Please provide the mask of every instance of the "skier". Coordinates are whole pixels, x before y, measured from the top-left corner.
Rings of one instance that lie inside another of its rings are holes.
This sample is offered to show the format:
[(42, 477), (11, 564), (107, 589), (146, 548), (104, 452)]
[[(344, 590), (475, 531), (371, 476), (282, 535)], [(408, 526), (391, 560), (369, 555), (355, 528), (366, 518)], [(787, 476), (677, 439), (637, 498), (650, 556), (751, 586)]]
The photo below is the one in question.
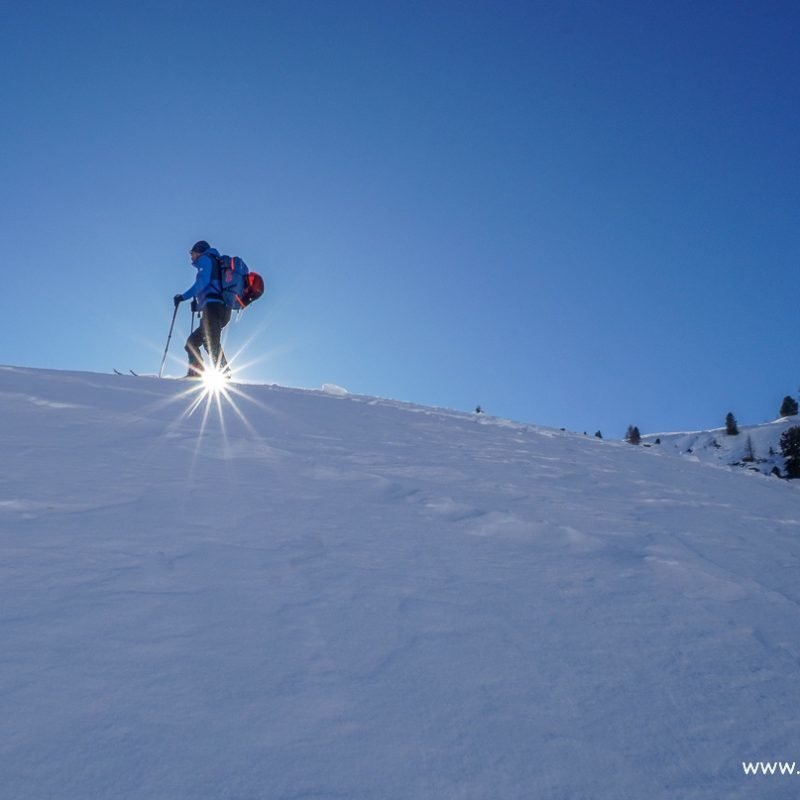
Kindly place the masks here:
[(220, 254), (205, 241), (201, 240), (192, 246), (190, 253), (191, 260), (197, 271), (196, 280), (190, 288), (181, 294), (176, 294), (173, 299), (176, 308), (183, 301), (193, 298), (192, 309), (201, 312), (200, 326), (191, 333), (186, 342), (185, 349), (188, 355), (188, 369), (186, 378), (201, 378), (204, 366), (200, 347), (204, 346), (211, 358), (213, 367), (229, 376), (230, 370), (220, 340), (222, 331), (231, 319), (231, 310), (223, 300), (218, 258)]

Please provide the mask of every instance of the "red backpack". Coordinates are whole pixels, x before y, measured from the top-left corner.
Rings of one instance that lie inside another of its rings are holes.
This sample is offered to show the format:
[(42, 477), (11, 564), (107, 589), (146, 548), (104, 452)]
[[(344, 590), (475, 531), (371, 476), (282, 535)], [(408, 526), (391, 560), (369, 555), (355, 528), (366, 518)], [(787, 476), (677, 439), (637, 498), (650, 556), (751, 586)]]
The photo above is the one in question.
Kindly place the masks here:
[(237, 256), (214, 257), (216, 262), (212, 277), (212, 282), (217, 282), (221, 290), (221, 298), (230, 309), (237, 310), (242, 309), (262, 296), (264, 292), (264, 282), (262, 277), (255, 272), (251, 272), (243, 260)]
[(262, 296), (265, 289), (263, 278), (257, 273), (253, 272), (249, 272), (245, 278), (245, 284), (242, 299), (241, 297), (242, 307), (245, 307)]

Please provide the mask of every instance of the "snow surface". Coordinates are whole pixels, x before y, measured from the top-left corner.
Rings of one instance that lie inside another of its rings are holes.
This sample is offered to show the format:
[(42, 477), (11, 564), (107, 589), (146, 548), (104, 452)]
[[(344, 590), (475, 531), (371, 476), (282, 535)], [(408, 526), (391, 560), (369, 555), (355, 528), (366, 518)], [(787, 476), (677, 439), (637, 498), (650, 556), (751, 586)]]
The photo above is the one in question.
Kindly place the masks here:
[(0, 369), (2, 468), (0, 486), (0, 795), (3, 799), (188, 798), (502, 798), (795, 798), (797, 778), (743, 776), (742, 760), (791, 760), (800, 755), (800, 495), (796, 484), (662, 456), (650, 449), (503, 421), (356, 396), (261, 386), (240, 386), (250, 399), (235, 397), (241, 418), (228, 403), (188, 413), (187, 382), (8, 368)]

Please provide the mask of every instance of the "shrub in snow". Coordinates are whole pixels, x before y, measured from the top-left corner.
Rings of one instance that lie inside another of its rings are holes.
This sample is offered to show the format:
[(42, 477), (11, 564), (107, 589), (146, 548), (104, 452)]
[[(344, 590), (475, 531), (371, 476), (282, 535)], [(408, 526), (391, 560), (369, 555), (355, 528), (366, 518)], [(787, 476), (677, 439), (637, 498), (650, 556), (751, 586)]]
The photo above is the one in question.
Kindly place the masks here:
[(785, 396), (779, 412), (780, 417), (794, 416), (798, 414), (798, 402), (790, 396)]
[(785, 459), (785, 470), (787, 478), (800, 478), (800, 426), (794, 426), (784, 431), (780, 439), (781, 452)]
[(603, 438), (602, 434), (600, 430), (599, 430), (594, 433), (595, 437), (601, 439)]
[(737, 422), (732, 412), (729, 412), (726, 417), (725, 425), (726, 427), (726, 434), (730, 436), (734, 436), (739, 434)]
[(631, 444), (636, 445), (640, 444), (641, 440), (641, 435), (638, 427), (632, 425), (628, 427), (625, 437), (625, 441)]
[(746, 444), (745, 449), (745, 455), (742, 460), (744, 462), (751, 463), (756, 461), (755, 457), (753, 445), (751, 436), (748, 435)]

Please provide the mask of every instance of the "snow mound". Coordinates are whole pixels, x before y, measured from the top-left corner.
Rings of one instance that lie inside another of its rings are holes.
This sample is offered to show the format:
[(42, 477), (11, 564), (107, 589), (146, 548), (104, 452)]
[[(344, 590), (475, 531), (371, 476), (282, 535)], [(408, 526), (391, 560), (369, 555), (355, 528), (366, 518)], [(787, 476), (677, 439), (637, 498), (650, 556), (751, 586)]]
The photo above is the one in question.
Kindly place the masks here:
[(322, 391), (326, 394), (337, 396), (345, 396), (349, 394), (348, 390), (335, 384), (325, 383), (322, 387)]

